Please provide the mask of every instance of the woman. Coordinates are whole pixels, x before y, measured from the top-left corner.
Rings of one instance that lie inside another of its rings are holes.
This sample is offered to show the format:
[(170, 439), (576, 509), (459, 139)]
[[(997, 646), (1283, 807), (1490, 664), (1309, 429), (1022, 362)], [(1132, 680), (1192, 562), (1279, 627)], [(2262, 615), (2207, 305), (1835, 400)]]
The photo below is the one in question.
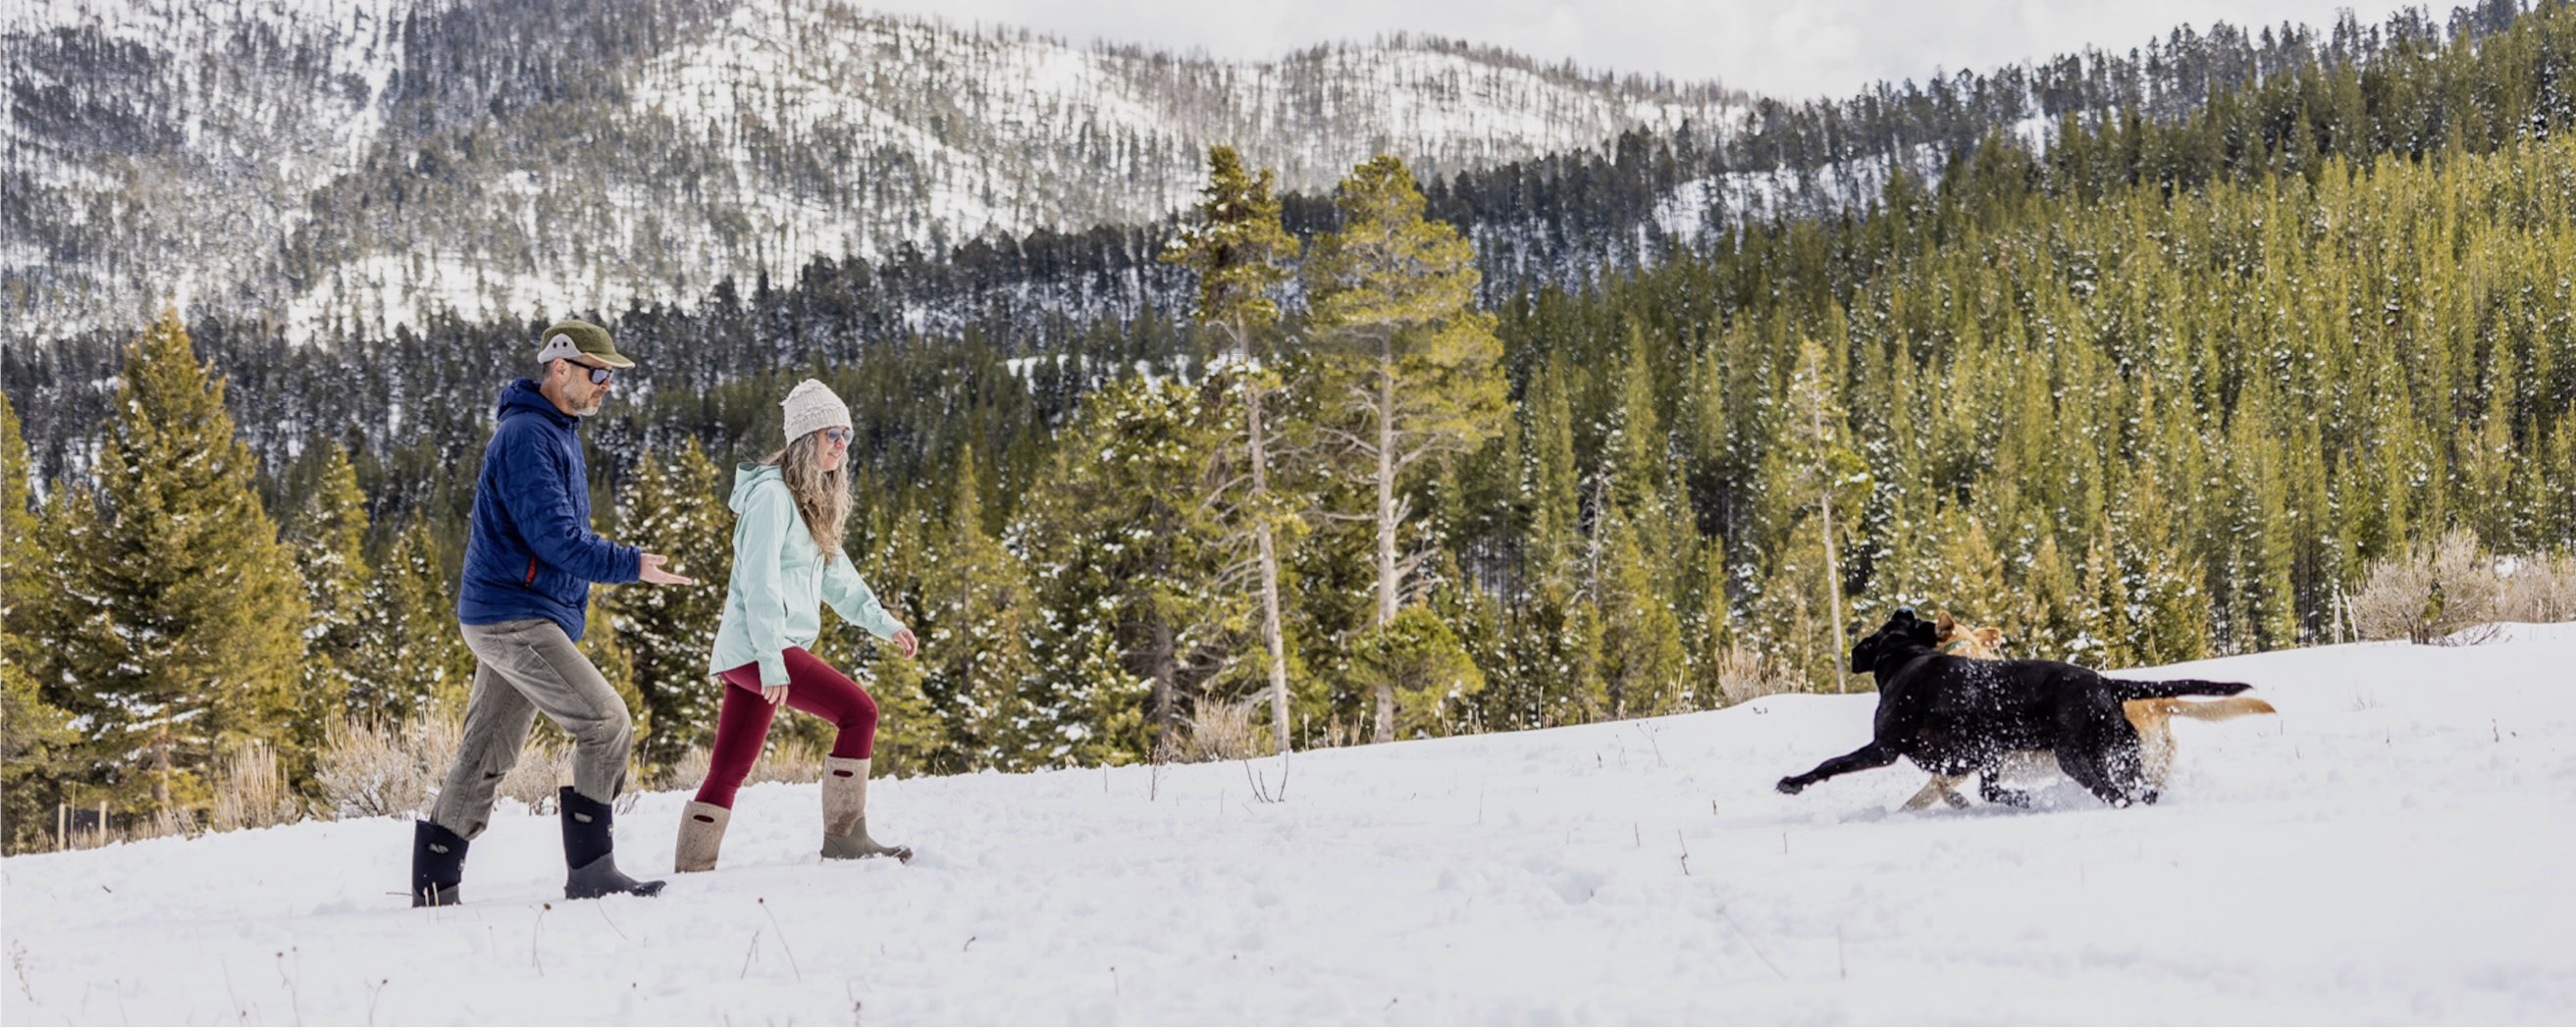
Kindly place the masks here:
[(729, 505), (737, 514), (731, 577), (709, 670), (723, 681), (718, 728), (706, 781), (682, 815), (675, 858), (677, 872), (707, 871), (714, 867), (736, 791), (756, 761), (779, 702), (830, 720), (838, 730), (822, 780), (823, 858), (839, 860), (888, 855), (909, 861), (909, 848), (879, 844), (868, 836), (865, 814), (866, 787), (878, 708), (861, 686), (808, 652), (820, 632), (818, 596), (848, 621), (894, 644), (908, 658), (919, 650), (913, 633), (885, 611), (840, 546), (852, 499), (845, 464), (852, 426), (847, 407), (824, 384), (808, 378), (785, 399), (787, 447), (763, 464), (740, 464)]

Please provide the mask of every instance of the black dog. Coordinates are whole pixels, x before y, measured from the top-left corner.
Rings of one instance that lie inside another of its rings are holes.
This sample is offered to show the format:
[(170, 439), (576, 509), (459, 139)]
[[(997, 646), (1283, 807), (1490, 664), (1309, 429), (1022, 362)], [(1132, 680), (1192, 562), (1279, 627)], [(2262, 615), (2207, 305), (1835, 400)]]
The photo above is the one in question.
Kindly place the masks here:
[(1901, 608), (1878, 630), (1853, 647), (1852, 670), (1873, 673), (1881, 692), (1871, 744), (1777, 783), (1779, 792), (1794, 795), (1810, 784), (1850, 772), (1881, 767), (1905, 757), (1930, 773), (1955, 777), (1978, 772), (1986, 801), (2027, 806), (2026, 795), (1998, 787), (2003, 756), (2018, 750), (2053, 750), (2064, 772), (2112, 806), (2155, 802), (2156, 792), (2142, 771), (2138, 734), (2122, 710), (2123, 701), (2187, 695), (2234, 695), (2252, 687), (2242, 683), (2189, 680), (2150, 682), (2117, 680), (2073, 664), (2036, 660), (1984, 661), (1941, 654), (1935, 650), (1935, 625)]

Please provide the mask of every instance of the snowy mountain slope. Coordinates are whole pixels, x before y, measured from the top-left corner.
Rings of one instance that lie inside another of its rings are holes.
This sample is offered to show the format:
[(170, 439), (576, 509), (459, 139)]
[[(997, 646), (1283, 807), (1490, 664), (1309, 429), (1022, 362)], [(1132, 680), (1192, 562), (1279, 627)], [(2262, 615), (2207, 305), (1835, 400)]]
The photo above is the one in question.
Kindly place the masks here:
[(19, 98), (0, 115), (0, 178), (18, 198), (0, 208), (0, 281), (12, 299), (11, 334), (32, 335), (131, 319), (164, 300), (276, 316), (298, 337), (327, 324), (385, 326), (447, 306), (470, 318), (694, 298), (718, 278), (786, 275), (815, 255), (883, 257), (909, 245), (932, 252), (984, 234), (1150, 221), (1190, 203), (1208, 144), (1233, 142), (1295, 189), (1321, 189), (1376, 152), (1402, 153), (1426, 175), (1601, 145), (1624, 129), (1712, 125), (1739, 107), (1714, 87), (1588, 77), (1494, 51), (1425, 41), (1323, 46), (1255, 65), (1106, 48), (865, 12), (834, 0), (655, 0), (645, 5), (556, 0), (508, 3), (48, 0), (0, 19), (0, 47)]
[[(1922, 780), (1905, 764), (1779, 797), (1770, 783), (1862, 742), (1874, 697), (1775, 697), (1730, 710), (1655, 720), (1317, 752), (1295, 757), (1283, 803), (1256, 803), (1248, 771), (1279, 783), (1270, 762), (921, 779), (877, 786), (872, 825), (924, 851), (920, 862), (822, 866), (811, 855), (817, 797), (809, 786), (758, 786), (744, 792), (720, 870), (676, 878), (663, 899), (565, 903), (554, 819), (507, 814), (473, 847), (463, 908), (402, 908), (408, 826), (392, 820), (318, 824), (11, 859), (0, 865), (10, 976), (0, 980), (0, 1017), (11, 1023), (830, 1023), (2565, 1023), (2576, 1020), (2576, 898), (2564, 881), (2576, 864), (2576, 624), (2513, 627), (2509, 640), (2462, 649), (2367, 643), (2208, 661), (2170, 670), (2253, 681), (2279, 716), (2179, 726), (2182, 756), (2165, 803), (2117, 812), (2062, 784), (2040, 787), (2045, 809), (1891, 812)], [(646, 796), (618, 826), (629, 871), (667, 871), (680, 794)]]

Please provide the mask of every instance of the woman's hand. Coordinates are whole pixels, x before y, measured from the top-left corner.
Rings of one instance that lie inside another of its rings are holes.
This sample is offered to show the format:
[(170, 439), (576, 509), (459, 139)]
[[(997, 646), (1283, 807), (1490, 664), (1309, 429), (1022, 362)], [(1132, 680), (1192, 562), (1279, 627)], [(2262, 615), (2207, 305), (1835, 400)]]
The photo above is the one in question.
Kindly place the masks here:
[(762, 686), (760, 693), (766, 703), (772, 706), (780, 704), (788, 696), (790, 685), (783, 684), (766, 684)]
[(891, 643), (897, 647), (905, 659), (913, 659), (919, 651), (919, 645), (916, 637), (909, 628), (905, 627), (898, 630), (891, 639)]

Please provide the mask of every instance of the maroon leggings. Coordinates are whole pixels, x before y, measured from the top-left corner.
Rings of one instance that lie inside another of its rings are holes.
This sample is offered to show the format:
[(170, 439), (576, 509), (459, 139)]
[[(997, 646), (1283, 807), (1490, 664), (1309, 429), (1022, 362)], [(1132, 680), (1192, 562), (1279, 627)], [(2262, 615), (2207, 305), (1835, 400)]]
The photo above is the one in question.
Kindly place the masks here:
[[(777, 707), (761, 697), (759, 666), (753, 662), (724, 672), (721, 677), (725, 685), (707, 779), (696, 794), (696, 801), (731, 809), (737, 790), (756, 762)], [(829, 755), (849, 759), (869, 759), (879, 714), (877, 704), (860, 685), (803, 649), (790, 646), (783, 655), (790, 682), (785, 704), (831, 721), (839, 730)]]

